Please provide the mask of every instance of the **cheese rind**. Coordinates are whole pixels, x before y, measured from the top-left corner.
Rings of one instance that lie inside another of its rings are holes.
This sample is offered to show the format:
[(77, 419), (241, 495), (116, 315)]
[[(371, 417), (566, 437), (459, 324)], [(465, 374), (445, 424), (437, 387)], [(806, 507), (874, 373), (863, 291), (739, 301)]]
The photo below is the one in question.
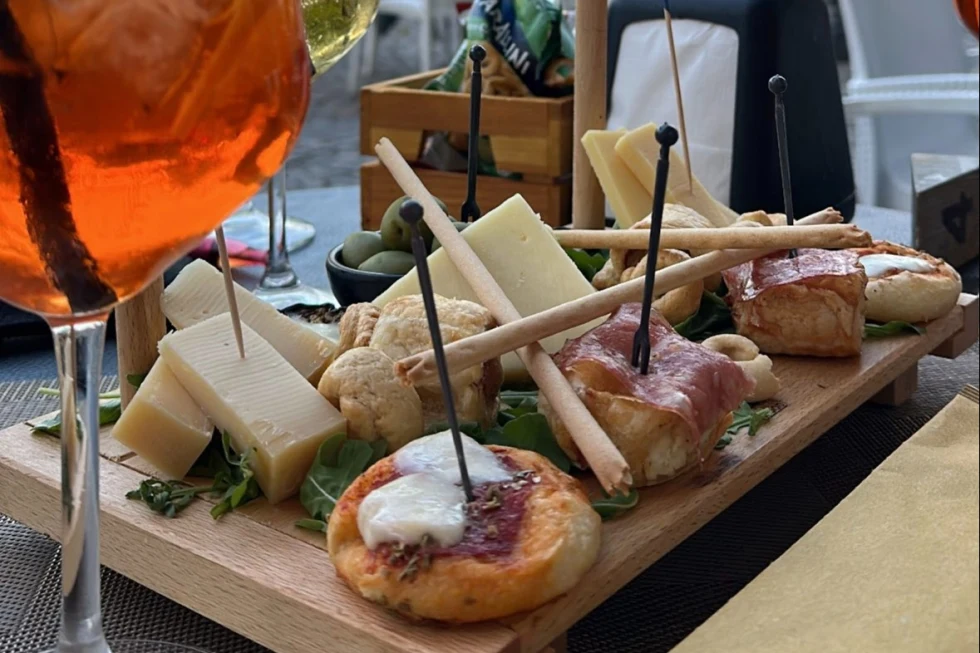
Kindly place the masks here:
[[(520, 314), (525, 317), (596, 292), (559, 245), (550, 230), (534, 213), (522, 196), (515, 195), (466, 228), (461, 235), (481, 260)], [(479, 299), (453, 264), (443, 247), (427, 258), (435, 294), (480, 303)], [(417, 273), (413, 268), (373, 302), (379, 309), (396, 298), (420, 292)], [(556, 353), (567, 339), (579, 336), (603, 321), (599, 319), (542, 340), (540, 344), (550, 353)], [(526, 370), (516, 354), (510, 353), (502, 357), (505, 379), (510, 381), (528, 378)]]
[[(259, 299), (239, 284), (234, 285), (241, 320), (270, 344), (303, 376), (315, 386), (335, 350), (335, 344), (312, 329), (280, 313), (271, 305)], [(164, 313), (169, 321), (178, 329), (190, 327), (229, 310), (222, 274), (205, 261), (197, 260), (187, 265), (164, 291), (161, 302)]]
[(358, 529), (368, 549), (375, 549), (380, 543), (395, 542), (410, 545), (420, 544), (424, 536), (432, 537), (440, 546), (449, 547), (461, 541), (465, 530), (465, 494), (460, 487), (437, 475), (425, 473), (418, 473), (400, 477), (370, 492), (359, 505), (357, 517)]
[[(708, 193), (696, 176), (692, 176), (693, 184), (689, 187), (686, 164), (675, 148), (670, 150), (670, 163), (667, 183), (666, 202), (680, 204), (695, 210), (706, 218), (716, 227), (730, 226), (740, 217), (736, 212), (719, 202)], [(653, 193), (660, 146), (656, 139), (657, 126), (651, 123), (628, 132), (618, 140), (615, 146), (615, 151), (638, 179), (648, 192)]]
[(615, 146), (621, 137), (628, 132), (624, 129), (615, 131), (595, 130), (588, 130), (582, 138), (582, 144), (620, 228), (627, 228), (650, 214), (652, 209), (652, 196), (615, 151)]
[[(398, 450), (394, 455), (394, 463), (400, 473), (409, 474), (424, 472), (440, 477), (451, 483), (461, 483), (461, 475), (451, 431), (448, 430), (417, 439)], [(461, 434), (461, 440), (468, 473), (471, 482), (476, 485), (511, 480), (512, 473), (505, 468), (494, 453), (468, 436)]]
[(246, 356), (239, 358), (229, 314), (224, 313), (187, 328), (168, 334), (159, 343), (160, 354), (190, 396), (199, 403), (218, 428), (229, 434), (237, 451), (255, 450), (252, 466), (261, 489), (271, 504), (281, 501), (297, 491), (311, 465), (320, 444), (331, 435), (346, 432), (346, 421), (338, 411), (311, 386), (274, 348), (247, 325), (242, 325)]
[(112, 436), (160, 471), (168, 479), (182, 479), (211, 442), (214, 425), (204, 412), (182, 386), (164, 361), (158, 359), (112, 429)]

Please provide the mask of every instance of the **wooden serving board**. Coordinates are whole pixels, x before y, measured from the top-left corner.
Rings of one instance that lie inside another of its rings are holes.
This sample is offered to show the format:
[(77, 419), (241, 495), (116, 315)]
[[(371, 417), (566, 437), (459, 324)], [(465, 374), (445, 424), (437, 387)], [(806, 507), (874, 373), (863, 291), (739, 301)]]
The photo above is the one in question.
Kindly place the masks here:
[[(640, 505), (622, 517), (604, 524), (602, 548), (598, 562), (574, 590), (536, 611), (503, 621), (459, 627), (412, 623), (354, 595), (336, 575), (325, 549), (322, 535), (297, 529), (292, 522), (305, 514), (296, 501), (273, 507), (259, 500), (214, 522), (205, 502), (196, 502), (174, 519), (163, 518), (124, 496), (148, 475), (144, 462), (103, 433), (103, 463), (101, 469), (101, 558), (105, 565), (279, 653), (330, 651), (363, 653), (390, 652), (534, 653), (561, 649), (568, 628), (860, 405), (874, 398), (897, 404), (913, 391), (917, 361), (932, 352), (953, 358), (977, 340), (977, 296), (964, 295), (950, 314), (929, 324), (926, 334), (866, 341), (861, 357), (849, 359), (776, 358), (773, 368), (784, 386), (777, 398), (782, 410), (753, 437), (739, 433), (728, 447), (712, 455), (702, 468), (662, 486), (641, 491)], [(60, 536), (60, 449), (54, 437), (33, 435), (25, 423), (0, 432), (0, 512), (56, 539)]]

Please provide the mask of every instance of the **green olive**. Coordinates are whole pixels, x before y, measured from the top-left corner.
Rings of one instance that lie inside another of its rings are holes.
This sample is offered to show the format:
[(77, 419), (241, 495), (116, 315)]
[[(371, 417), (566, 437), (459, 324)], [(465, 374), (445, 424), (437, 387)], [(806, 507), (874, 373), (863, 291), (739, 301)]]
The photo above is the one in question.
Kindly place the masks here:
[(361, 264), (357, 269), (364, 271), (398, 275), (402, 275), (408, 272), (415, 267), (415, 261), (413, 255), (402, 251), (383, 251), (372, 256)]
[(352, 268), (357, 268), (366, 261), (378, 253), (385, 251), (385, 247), (379, 232), (361, 231), (350, 234), (344, 241), (341, 256), (343, 264)]
[[(396, 200), (388, 207), (383, 216), (380, 229), (381, 236), (386, 248), (393, 251), (397, 250), (411, 252), (411, 229), (401, 218), (399, 212), (403, 203), (409, 199), (406, 195)], [(434, 236), (426, 223), (422, 222), (419, 226), (426, 247), (430, 247)], [(436, 203), (442, 208), (444, 212), (449, 212), (446, 206), (440, 199), (435, 198)]]

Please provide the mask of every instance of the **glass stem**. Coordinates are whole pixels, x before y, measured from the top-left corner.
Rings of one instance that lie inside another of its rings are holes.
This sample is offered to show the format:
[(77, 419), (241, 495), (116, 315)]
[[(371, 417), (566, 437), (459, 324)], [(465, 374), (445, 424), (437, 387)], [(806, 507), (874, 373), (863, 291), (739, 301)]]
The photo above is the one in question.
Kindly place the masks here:
[(269, 244), (268, 261), (263, 275), (258, 284), (259, 288), (265, 290), (278, 290), (299, 286), (299, 280), (290, 263), (286, 240), (286, 178), (285, 165), (268, 182)]
[(109, 651), (103, 633), (100, 598), (99, 533), (99, 398), (101, 371), (107, 316), (103, 315), (67, 324), (52, 325), (61, 392), (62, 506), (62, 582), (63, 604), (61, 631), (57, 651), (67, 653), (105, 653)]

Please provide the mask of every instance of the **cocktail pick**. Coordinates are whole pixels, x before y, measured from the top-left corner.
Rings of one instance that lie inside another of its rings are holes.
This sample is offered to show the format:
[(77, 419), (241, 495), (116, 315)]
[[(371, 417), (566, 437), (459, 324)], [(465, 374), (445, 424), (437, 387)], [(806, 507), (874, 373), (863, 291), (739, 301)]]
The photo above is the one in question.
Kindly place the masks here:
[(693, 176), (691, 159), (689, 147), (680, 81), (678, 64), (672, 27), (672, 18), (669, 7), (669, 0), (663, 0), (663, 11), (669, 47), (677, 108), (680, 128), (680, 135), (683, 147), (689, 185), (689, 189), (693, 192)]
[(470, 112), (467, 159), (467, 196), (461, 207), (460, 220), (466, 222), (475, 221), (481, 217), (481, 212), (476, 200), (476, 193), (477, 173), (479, 160), (480, 116), (482, 89), (482, 62), (486, 56), (486, 50), (481, 45), (474, 45), (471, 49), (469, 55), (472, 62), (472, 72), (470, 86)]
[(660, 154), (657, 164), (645, 275), (645, 280), (640, 323), (634, 335), (631, 363), (634, 367), (638, 367), (641, 374), (646, 375), (649, 369), (650, 349), (649, 322), (653, 299), (656, 265), (658, 256), (667, 181), (669, 169), (669, 157), (670, 149), (678, 140), (678, 131), (665, 122), (657, 129), (656, 138), (660, 146)]
[[(793, 226), (794, 218), (788, 149), (788, 140), (786, 128), (785, 108), (783, 98), (788, 85), (786, 79), (778, 73), (770, 78), (768, 88), (774, 94), (776, 131), (784, 208), (788, 225)], [(796, 249), (791, 249), (788, 256), (792, 258), (796, 256)]]
[(444, 402), (458, 460), (464, 492), (468, 501), (473, 501), (474, 497), (465, 459), (449, 376), (442, 341), (432, 284), (427, 262), (428, 251), (425, 245), (419, 225), (423, 218), (423, 208), (416, 200), (408, 200), (399, 208), (399, 215), (410, 227), (412, 234), (412, 248), (416, 263), (417, 276), (424, 305)]
[(225, 288), (235, 336), (240, 358), (245, 359), (245, 351), (240, 317), (229, 258), (223, 229), (220, 225), (215, 231), (215, 237), (218, 248)]

